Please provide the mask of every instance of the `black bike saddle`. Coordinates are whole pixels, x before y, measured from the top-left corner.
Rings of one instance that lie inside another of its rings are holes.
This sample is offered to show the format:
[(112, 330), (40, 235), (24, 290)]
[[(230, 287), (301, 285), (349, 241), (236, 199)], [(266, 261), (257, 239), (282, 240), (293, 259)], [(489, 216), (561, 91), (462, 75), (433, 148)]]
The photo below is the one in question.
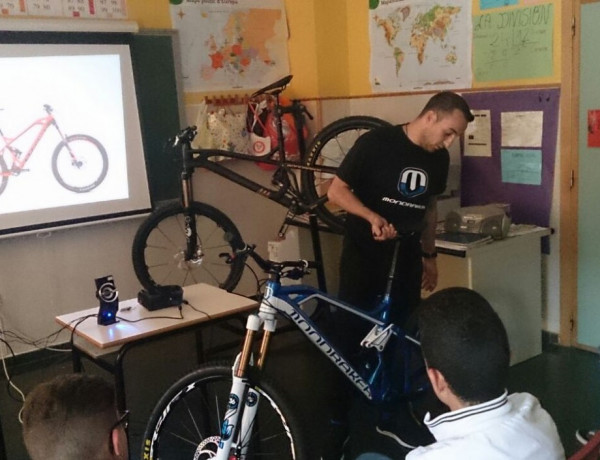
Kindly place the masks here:
[(291, 74), (257, 91), (250, 96), (255, 97), (264, 94), (268, 94), (275, 95), (281, 93), (289, 83), (293, 77)]

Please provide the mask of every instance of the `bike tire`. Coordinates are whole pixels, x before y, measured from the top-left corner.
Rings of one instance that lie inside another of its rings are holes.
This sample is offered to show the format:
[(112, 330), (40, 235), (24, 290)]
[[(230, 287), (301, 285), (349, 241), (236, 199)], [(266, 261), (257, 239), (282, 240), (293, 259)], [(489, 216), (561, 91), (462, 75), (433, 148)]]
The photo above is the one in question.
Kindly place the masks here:
[[(207, 364), (183, 377), (169, 388), (154, 408), (144, 433), (141, 458), (149, 460), (170, 459), (192, 459), (203, 460), (213, 458), (219, 441), (222, 418), (227, 409), (232, 381), (232, 365), (222, 362)], [(267, 379), (253, 368), (249, 368), (247, 383), (260, 394), (260, 400), (252, 436), (250, 440), (251, 452), (246, 458), (256, 460), (266, 459), (289, 460), (314, 460), (310, 453), (310, 449), (299, 414), (288, 398)], [(232, 451), (228, 459), (240, 458)]]
[[(390, 126), (391, 124), (379, 118), (368, 116), (349, 116), (338, 120), (328, 125), (316, 135), (311, 144), (303, 164), (310, 166), (325, 166), (337, 168), (349, 150), (361, 134), (376, 128)], [(328, 187), (333, 178), (333, 174), (304, 170), (301, 175), (302, 190), (310, 202), (316, 202), (326, 195)], [(345, 214), (341, 209), (325, 201), (317, 206), (315, 211), (320, 220), (335, 232), (341, 233), (343, 229)]]
[[(91, 191), (100, 185), (106, 177), (108, 170), (108, 157), (104, 146), (97, 140), (91, 136), (83, 134), (77, 134), (68, 136), (62, 141), (56, 147), (52, 157), (52, 171), (55, 178), (65, 189), (78, 193), (83, 193)], [(80, 177), (84, 169), (88, 171), (88, 176)], [(77, 156), (75, 159), (70, 153), (70, 148)]]
[(172, 285), (184, 286), (202, 282), (217, 286), (228, 291), (233, 290), (241, 278), (244, 268), (245, 260), (241, 258), (234, 259), (229, 265), (220, 255), (224, 253), (232, 254), (234, 250), (241, 249), (244, 244), (236, 226), (224, 213), (205, 203), (193, 202), (190, 207), (196, 219), (199, 255), (192, 261), (184, 261), (186, 244), (184, 222), (185, 218), (183, 206), (179, 203), (171, 203), (156, 210), (142, 222), (135, 235), (132, 248), (132, 257), (135, 274), (143, 287), (150, 291), (157, 286)]
[(3, 156), (1, 154), (0, 156), (0, 195), (4, 192), (7, 186), (9, 176), (8, 175), (9, 170), (7, 166)]

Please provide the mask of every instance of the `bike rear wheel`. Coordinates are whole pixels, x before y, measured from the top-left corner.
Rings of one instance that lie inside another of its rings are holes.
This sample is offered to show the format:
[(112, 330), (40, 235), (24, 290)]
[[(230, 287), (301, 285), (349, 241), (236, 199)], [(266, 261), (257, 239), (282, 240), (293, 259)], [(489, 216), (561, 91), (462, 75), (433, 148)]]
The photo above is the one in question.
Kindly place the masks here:
[(102, 144), (93, 137), (83, 134), (75, 134), (67, 137), (57, 145), (52, 157), (52, 170), (55, 178), (65, 189), (78, 193), (88, 192), (100, 185), (107, 175), (108, 167), (108, 157), (105, 149)]
[[(225, 363), (208, 364), (184, 377), (170, 387), (154, 408), (144, 434), (142, 458), (150, 460), (166, 459), (191, 460), (204, 460), (214, 458), (220, 436), (222, 418), (227, 410), (232, 382), (232, 367)], [(260, 400), (251, 438), (245, 441), (250, 449), (247, 459), (314, 460), (310, 455), (308, 446), (298, 414), (264, 376), (255, 375), (255, 369), (249, 369), (248, 384), (260, 394)], [(227, 459), (240, 459), (232, 449)]]
[[(304, 162), (307, 166), (324, 166), (337, 168), (360, 135), (375, 128), (391, 125), (387, 122), (371, 116), (349, 116), (336, 121), (328, 125), (316, 135), (310, 146)], [(307, 171), (302, 171), (301, 181), (303, 190), (310, 202), (315, 202), (326, 195), (334, 174), (321, 172)], [(328, 202), (323, 202), (315, 210), (319, 218), (334, 231), (342, 232), (345, 212)]]
[(140, 283), (148, 290), (160, 285), (176, 285), (183, 286), (203, 282), (230, 291), (236, 286), (242, 276), (245, 260), (241, 258), (235, 259), (229, 265), (221, 255), (225, 253), (230, 254), (243, 247), (243, 241), (237, 228), (225, 214), (213, 207), (204, 203), (194, 202), (191, 206), (191, 211), (196, 218), (197, 250), (192, 260), (186, 260), (185, 213), (181, 203), (173, 203), (157, 209), (141, 224), (134, 238), (132, 253), (134, 270)]
[(2, 194), (6, 188), (8, 181), (9, 175), (9, 171), (3, 156), (0, 155), (0, 194)]

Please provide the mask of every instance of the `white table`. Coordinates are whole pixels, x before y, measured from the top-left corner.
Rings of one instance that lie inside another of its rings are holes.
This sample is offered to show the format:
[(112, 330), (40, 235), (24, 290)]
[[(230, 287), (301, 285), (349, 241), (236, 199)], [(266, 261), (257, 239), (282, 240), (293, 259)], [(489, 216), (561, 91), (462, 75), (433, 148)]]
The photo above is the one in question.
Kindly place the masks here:
[[(123, 358), (131, 348), (165, 336), (167, 334), (182, 332), (195, 329), (199, 332), (201, 327), (213, 324), (256, 309), (257, 301), (203, 283), (183, 287), (183, 298), (189, 303), (182, 305), (180, 318), (179, 306), (150, 311), (138, 304), (137, 299), (126, 300), (119, 303), (118, 322), (108, 326), (97, 325), (97, 307), (55, 317), (57, 322), (74, 332), (72, 353), (74, 371), (81, 372), (81, 358), (86, 357), (114, 375), (118, 408), (122, 410), (126, 410), (126, 400), (123, 369)], [(112, 363), (102, 357), (118, 351), (117, 359)], [(201, 350), (201, 337), (198, 345)]]

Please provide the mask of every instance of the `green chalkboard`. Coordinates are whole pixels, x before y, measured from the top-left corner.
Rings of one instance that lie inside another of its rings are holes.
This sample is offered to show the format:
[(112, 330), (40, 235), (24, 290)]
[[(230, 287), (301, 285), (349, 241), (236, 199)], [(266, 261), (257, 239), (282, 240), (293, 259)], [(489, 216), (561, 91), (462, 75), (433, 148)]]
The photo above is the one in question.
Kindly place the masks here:
[(138, 104), (151, 199), (153, 206), (158, 202), (179, 197), (180, 160), (167, 146), (168, 139), (174, 136), (181, 127), (177, 86), (177, 74), (174, 53), (174, 35), (167, 33), (142, 33), (132, 35), (131, 50)]

